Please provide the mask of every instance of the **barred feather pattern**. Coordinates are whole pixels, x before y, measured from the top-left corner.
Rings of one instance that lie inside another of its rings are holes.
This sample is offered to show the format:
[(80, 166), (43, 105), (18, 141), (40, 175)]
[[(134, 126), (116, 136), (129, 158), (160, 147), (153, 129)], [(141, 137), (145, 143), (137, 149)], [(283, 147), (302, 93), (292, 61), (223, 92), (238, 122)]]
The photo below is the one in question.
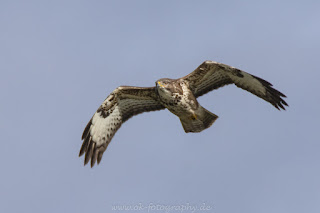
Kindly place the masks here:
[(182, 78), (189, 82), (190, 89), (191, 89), (196, 97), (203, 95), (213, 90), (224, 86), (230, 84), (234, 84), (238, 87), (243, 89), (263, 99), (271, 104), (278, 109), (282, 109), (286, 110), (284, 106), (289, 106), (283, 99), (285, 95), (272, 87), (273, 85), (259, 77), (255, 76), (231, 66), (224, 64), (212, 61), (205, 61), (194, 71), (188, 75)]
[[(133, 92), (129, 95), (130, 91), (128, 87), (120, 87), (110, 94), (98, 109), (87, 125), (82, 135), (83, 143), (78, 156), (82, 156), (85, 152), (85, 158), (84, 162), (85, 166), (91, 159), (91, 167), (93, 167), (96, 162), (99, 164), (105, 151), (114, 135), (124, 122), (133, 116), (145, 112), (154, 111), (164, 109), (160, 102), (151, 97), (157, 97), (149, 94), (155, 91), (151, 89), (148, 89), (142, 93)], [(132, 87), (133, 91), (141, 88)], [(128, 93), (124, 93), (125, 90)]]

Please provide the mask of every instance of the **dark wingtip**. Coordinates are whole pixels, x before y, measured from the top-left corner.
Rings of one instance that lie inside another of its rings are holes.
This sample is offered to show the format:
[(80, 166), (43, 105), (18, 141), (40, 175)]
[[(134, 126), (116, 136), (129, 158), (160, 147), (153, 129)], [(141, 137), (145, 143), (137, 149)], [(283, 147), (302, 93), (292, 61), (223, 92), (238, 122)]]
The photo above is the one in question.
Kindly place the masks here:
[(279, 98), (280, 100), (278, 102), (278, 106), (279, 106), (284, 110), (286, 110), (285, 106), (289, 107), (287, 106), (290, 106), (286, 103), (287, 102), (280, 97), (282, 96), (283, 97), (287, 97), (285, 95), (280, 92), (276, 90), (274, 91), (276, 91), (280, 94)]
[(282, 99), (282, 104), (286, 105), (284, 106), (290, 106), (283, 100)]
[(82, 139), (86, 138), (87, 134), (88, 135), (92, 122), (92, 117), (86, 126), (83, 132), (81, 139), (84, 140)]
[(103, 155), (104, 151), (100, 151), (98, 152), (97, 161), (98, 166), (99, 165)]
[(260, 82), (265, 88), (267, 92), (268, 93), (264, 96), (259, 96), (269, 102), (276, 108), (279, 110), (284, 109), (282, 110), (286, 110), (284, 106), (288, 106), (288, 105), (281, 97), (286, 98), (287, 96), (272, 87), (273, 85), (269, 82), (261, 78), (251, 75), (254, 77), (258, 80), (260, 81)]
[(97, 159), (97, 154), (96, 145), (94, 142), (93, 149), (93, 153), (91, 159), (91, 168), (94, 166)]
[(79, 152), (79, 157), (83, 155), (86, 151), (88, 148), (89, 141), (91, 137), (89, 136), (87, 136), (84, 141)]
[(273, 101), (272, 105), (276, 108), (281, 111), (281, 109), (284, 110), (286, 110), (285, 106), (289, 107), (287, 106), (289, 106), (282, 98), (278, 97), (278, 100), (273, 98), (272, 102)]
[(91, 140), (90, 139), (89, 146), (89, 147), (85, 155), (84, 165), (86, 165), (89, 161), (91, 158), (93, 150), (94, 142)]
[(285, 110), (284, 106), (280, 103), (279, 102), (279, 106), (284, 110)]
[(79, 152), (79, 157), (81, 157), (85, 152), (84, 144), (83, 144)]
[(267, 86), (272, 87), (273, 85), (269, 82), (259, 77), (252, 75), (252, 76), (258, 80), (265, 86)]

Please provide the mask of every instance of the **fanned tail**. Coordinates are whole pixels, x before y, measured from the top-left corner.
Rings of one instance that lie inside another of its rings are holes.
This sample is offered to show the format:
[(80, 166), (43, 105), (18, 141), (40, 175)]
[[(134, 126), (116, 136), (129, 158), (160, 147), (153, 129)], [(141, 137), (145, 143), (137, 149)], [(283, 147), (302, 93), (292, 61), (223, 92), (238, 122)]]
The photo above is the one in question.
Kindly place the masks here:
[(218, 117), (218, 116), (209, 111), (202, 107), (198, 107), (200, 108), (195, 112), (195, 115), (187, 118), (180, 118), (180, 120), (184, 129), (186, 133), (191, 132), (200, 132), (210, 127), (215, 121)]

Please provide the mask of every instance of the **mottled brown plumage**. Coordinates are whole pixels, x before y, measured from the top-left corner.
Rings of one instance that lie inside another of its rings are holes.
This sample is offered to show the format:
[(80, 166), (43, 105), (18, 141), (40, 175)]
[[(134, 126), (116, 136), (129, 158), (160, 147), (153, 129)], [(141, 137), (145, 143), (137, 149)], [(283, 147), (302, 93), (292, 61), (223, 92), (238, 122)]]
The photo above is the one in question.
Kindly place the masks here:
[(94, 166), (95, 162), (100, 163), (103, 154), (114, 135), (124, 122), (135, 115), (145, 112), (160, 110), (167, 108), (171, 112), (179, 117), (185, 132), (200, 132), (211, 126), (218, 116), (208, 111), (199, 104), (196, 98), (213, 90), (229, 84), (233, 84), (265, 100), (278, 109), (284, 109), (288, 104), (283, 100), (284, 94), (273, 88), (269, 82), (233, 67), (223, 64), (211, 61), (204, 61), (198, 68), (188, 75), (179, 79), (170, 79), (166, 78), (158, 80), (155, 87), (141, 87), (121, 86), (114, 90), (100, 106), (87, 125), (82, 135), (83, 143), (78, 156), (85, 154), (85, 158), (84, 163), (87, 164), (91, 159), (91, 167)]

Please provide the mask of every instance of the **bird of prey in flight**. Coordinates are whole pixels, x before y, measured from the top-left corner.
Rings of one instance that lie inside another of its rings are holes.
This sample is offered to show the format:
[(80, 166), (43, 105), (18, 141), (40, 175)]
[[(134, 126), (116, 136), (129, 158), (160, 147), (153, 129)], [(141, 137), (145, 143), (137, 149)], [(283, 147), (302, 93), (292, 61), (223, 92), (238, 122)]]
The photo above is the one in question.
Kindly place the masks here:
[(271, 83), (260, 78), (238, 69), (224, 64), (212, 61), (205, 61), (191, 73), (184, 77), (177, 79), (171, 79), (165, 78), (157, 80), (154, 87), (144, 87), (122, 86), (115, 89), (104, 101), (95, 113), (84, 130), (82, 137), (83, 143), (78, 156), (85, 154), (84, 164), (86, 165), (91, 159), (91, 167), (93, 167), (96, 161), (99, 164), (106, 149), (112, 138), (123, 123), (133, 116), (145, 112), (160, 110), (167, 108), (171, 112), (179, 117), (185, 132), (200, 132), (210, 127), (218, 117), (204, 108), (198, 103), (197, 98), (213, 90), (229, 84), (235, 84), (236, 86), (248, 91), (268, 102), (278, 109), (284, 109), (288, 104), (283, 100), (284, 94), (273, 88)]

